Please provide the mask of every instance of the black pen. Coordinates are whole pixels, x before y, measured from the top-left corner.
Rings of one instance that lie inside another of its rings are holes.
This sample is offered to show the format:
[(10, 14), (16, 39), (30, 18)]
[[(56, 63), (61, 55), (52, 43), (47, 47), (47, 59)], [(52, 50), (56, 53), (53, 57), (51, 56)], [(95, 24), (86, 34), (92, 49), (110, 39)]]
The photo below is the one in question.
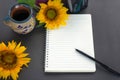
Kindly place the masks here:
[(77, 49), (75, 49), (75, 50), (85, 56), (99, 64), (104, 68), (109, 71), (115, 74), (120, 76), (120, 73), (114, 70), (105, 64), (104, 64), (101, 62), (90, 56), (85, 53), (84, 52)]

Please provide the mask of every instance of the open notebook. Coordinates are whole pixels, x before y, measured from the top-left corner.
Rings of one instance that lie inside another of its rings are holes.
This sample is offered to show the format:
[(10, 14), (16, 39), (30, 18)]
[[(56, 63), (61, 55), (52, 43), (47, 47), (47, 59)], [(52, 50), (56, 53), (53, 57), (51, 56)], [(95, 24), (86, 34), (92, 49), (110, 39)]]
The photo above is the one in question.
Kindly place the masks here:
[(95, 62), (87, 58), (79, 53), (75, 51), (75, 48), (79, 49), (87, 53), (91, 56), (94, 57), (94, 53), (93, 38), (92, 28), (91, 15), (89, 14), (71, 14), (68, 19), (66, 27), (61, 27), (60, 29), (54, 30), (47, 30), (46, 37), (46, 45), (45, 62), (45, 72), (94, 72), (96, 71)]

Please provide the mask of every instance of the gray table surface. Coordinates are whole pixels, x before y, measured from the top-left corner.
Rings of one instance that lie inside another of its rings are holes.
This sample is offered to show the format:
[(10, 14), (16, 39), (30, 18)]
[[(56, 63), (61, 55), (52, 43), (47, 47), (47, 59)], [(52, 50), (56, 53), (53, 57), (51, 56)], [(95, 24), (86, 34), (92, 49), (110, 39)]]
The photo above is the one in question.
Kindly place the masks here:
[[(48, 74), (44, 73), (44, 64), (45, 46), (45, 37), (46, 33), (44, 28), (41, 28), (35, 29), (30, 33), (26, 35), (20, 35), (12, 31), (10, 28), (3, 24), (3, 19), (7, 14), (10, 7), (16, 3), (16, 0), (0, 0), (0, 42), (2, 41), (6, 42), (9, 41), (14, 40), (18, 42), (21, 41), (23, 45), (25, 45), (27, 48), (27, 52), (31, 53), (30, 54), (29, 57), (33, 58), (32, 59), (31, 63), (30, 63), (28, 68), (23, 67), (22, 71), (19, 74), (19, 79), (17, 80), (120, 80), (120, 77), (114, 75), (108, 72), (98, 65), (96, 65), (97, 71), (94, 73), (74, 73), (70, 74), (70, 73), (65, 74), (65, 73), (60, 74), (58, 73)], [(87, 9), (81, 12), (86, 14), (88, 13), (92, 14), (92, 18), (93, 28), (94, 38), (95, 54), (96, 58), (109, 65), (120, 72), (120, 0), (89, 0), (89, 4)]]

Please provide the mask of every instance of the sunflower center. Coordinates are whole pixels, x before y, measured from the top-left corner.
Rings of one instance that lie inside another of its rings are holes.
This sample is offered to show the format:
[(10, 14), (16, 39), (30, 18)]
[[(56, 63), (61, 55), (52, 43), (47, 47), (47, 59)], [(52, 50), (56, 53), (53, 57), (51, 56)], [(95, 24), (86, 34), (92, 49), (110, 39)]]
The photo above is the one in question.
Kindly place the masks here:
[(11, 69), (15, 67), (16, 65), (17, 59), (16, 55), (12, 52), (7, 51), (3, 51), (1, 52), (0, 53), (0, 66), (6, 69)]
[(55, 9), (48, 9), (47, 12), (47, 14), (46, 14), (49, 19), (54, 19), (55, 18), (57, 14)]

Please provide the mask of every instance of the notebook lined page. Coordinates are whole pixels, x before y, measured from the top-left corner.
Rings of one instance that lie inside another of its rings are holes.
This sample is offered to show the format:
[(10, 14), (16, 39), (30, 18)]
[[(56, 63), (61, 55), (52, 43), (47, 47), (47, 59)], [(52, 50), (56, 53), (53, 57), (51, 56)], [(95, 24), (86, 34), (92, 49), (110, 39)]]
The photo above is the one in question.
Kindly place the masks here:
[(46, 45), (46, 49), (45, 66), (45, 72), (94, 72), (95, 70), (95, 63), (82, 55), (75, 51), (75, 48), (79, 49), (87, 53), (93, 57), (94, 57), (93, 37), (92, 31), (91, 16), (92, 15), (87, 14), (85, 15), (70, 15), (69, 20), (67, 22), (67, 26), (56, 30), (47, 30)]

